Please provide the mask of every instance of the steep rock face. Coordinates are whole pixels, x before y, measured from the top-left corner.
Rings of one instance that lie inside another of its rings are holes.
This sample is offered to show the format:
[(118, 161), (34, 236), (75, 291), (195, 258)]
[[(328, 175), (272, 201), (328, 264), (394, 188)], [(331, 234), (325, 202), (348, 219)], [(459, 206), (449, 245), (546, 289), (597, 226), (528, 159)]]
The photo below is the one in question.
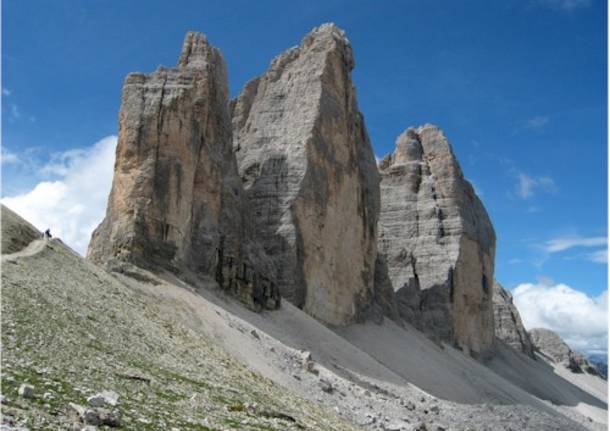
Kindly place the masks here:
[(466, 180), (447, 140), (440, 129), (430, 125), (425, 125), (418, 128), (410, 128), (398, 137), (395, 152), (385, 157), (379, 164), (381, 176), (381, 205), (378, 247), (391, 289), (380, 285), (378, 289), (393, 292), (400, 316), (431, 336), (454, 343), (474, 355), (485, 353), (492, 345), (494, 335), (492, 301), (492, 287), (494, 270), (495, 234), (489, 217), (470, 183)]
[(558, 334), (550, 330), (542, 328), (533, 328), (529, 333), (535, 350), (542, 354), (542, 356), (552, 363), (561, 364), (575, 373), (581, 373), (585, 372), (595, 375), (599, 375), (595, 365), (588, 361), (583, 354), (572, 350), (563, 340)]
[(257, 237), (276, 264), (282, 296), (326, 323), (339, 325), (355, 321), (372, 296), (379, 202), (378, 179), (374, 156), (357, 102), (350, 75), (354, 65), (351, 47), (344, 33), (333, 24), (324, 24), (308, 34), (299, 46), (290, 49), (274, 59), (268, 71), (260, 77), (249, 82), (233, 105), (234, 147), (247, 196), (252, 206)]
[(493, 305), (495, 333), (496, 337), (513, 348), (535, 359), (532, 342), (529, 335), (524, 327), (519, 313), (513, 302), (513, 298), (509, 291), (505, 290), (498, 282), (494, 280), (493, 289)]
[[(232, 149), (232, 133), (228, 99), (226, 67), (220, 51), (208, 43), (203, 34), (190, 32), (186, 36), (179, 61), (176, 68), (160, 68), (151, 74), (131, 73), (125, 79), (119, 118), (119, 136), (113, 182), (105, 219), (93, 233), (87, 258), (99, 263), (128, 262), (148, 268), (163, 267), (176, 272), (215, 275), (223, 287), (234, 290), (253, 289), (261, 284), (257, 280), (262, 278), (266, 297), (274, 303), (278, 296), (272, 293), (268, 274), (260, 274), (252, 268), (265, 268), (264, 255), (250, 251), (248, 226), (244, 216), (243, 191)], [(234, 284), (228, 277), (241, 279)]]

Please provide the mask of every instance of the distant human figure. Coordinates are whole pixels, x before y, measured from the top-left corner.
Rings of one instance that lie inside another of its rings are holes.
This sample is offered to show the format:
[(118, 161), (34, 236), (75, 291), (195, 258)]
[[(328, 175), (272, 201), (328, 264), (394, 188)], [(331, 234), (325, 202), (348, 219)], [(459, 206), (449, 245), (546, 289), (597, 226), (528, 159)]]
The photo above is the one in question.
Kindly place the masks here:
[(45, 230), (45, 231), (43, 235), (44, 238), (51, 238), (52, 236), (50, 232), (50, 229), (49, 229)]

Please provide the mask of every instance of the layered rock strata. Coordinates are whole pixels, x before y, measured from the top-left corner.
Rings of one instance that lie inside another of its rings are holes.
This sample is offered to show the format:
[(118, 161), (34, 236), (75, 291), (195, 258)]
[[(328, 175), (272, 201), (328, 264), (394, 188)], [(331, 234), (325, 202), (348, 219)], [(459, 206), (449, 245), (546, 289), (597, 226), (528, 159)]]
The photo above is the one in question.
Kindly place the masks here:
[(222, 286), (258, 306), (276, 307), (279, 300), (268, 262), (249, 240), (250, 234), (241, 184), (232, 147), (232, 133), (228, 99), (226, 67), (220, 51), (208, 43), (203, 33), (187, 33), (177, 66), (173, 68), (160, 67), (151, 74), (130, 73), (125, 80), (119, 117), (119, 134), (113, 182), (105, 219), (93, 233), (87, 257), (96, 262), (110, 265), (125, 262), (152, 269), (160, 267), (182, 274), (188, 273), (215, 275)]
[(584, 355), (579, 352), (572, 350), (559, 335), (549, 329), (539, 328), (533, 328), (529, 333), (535, 350), (543, 356), (547, 360), (552, 363), (561, 364), (575, 373), (581, 373), (585, 372), (589, 374), (600, 375), (595, 365), (588, 361)]
[(377, 224), (379, 208), (378, 176), (374, 156), (361, 113), (358, 109), (351, 73), (354, 63), (351, 46), (343, 31), (332, 24), (324, 24), (307, 34), (301, 44), (276, 57), (267, 72), (248, 83), (233, 105), (234, 148), (245, 190), (253, 211), (252, 215), (258, 240), (273, 259), (278, 271), (277, 279), (283, 296), (318, 319), (329, 324), (340, 325), (358, 320), (364, 307), (371, 301), (375, 268)]
[(384, 158), (379, 164), (381, 176), (381, 205), (378, 246), (380, 257), (378, 261), (386, 267), (379, 269), (378, 279), (381, 283), (386, 273), (390, 288), (381, 285), (378, 289), (393, 292), (399, 316), (434, 338), (454, 343), (474, 356), (488, 352), (493, 343), (494, 335), (492, 300), (495, 246), (495, 233), (488, 215), (470, 183), (466, 180), (447, 140), (442, 131), (430, 124), (416, 128), (409, 128), (397, 138), (395, 151)]
[(535, 357), (533, 346), (529, 335), (523, 325), (519, 312), (514, 304), (511, 293), (503, 288), (497, 281), (494, 281), (493, 288), (493, 305), (495, 334), (496, 338), (510, 346), (514, 349), (523, 353), (534, 359)]

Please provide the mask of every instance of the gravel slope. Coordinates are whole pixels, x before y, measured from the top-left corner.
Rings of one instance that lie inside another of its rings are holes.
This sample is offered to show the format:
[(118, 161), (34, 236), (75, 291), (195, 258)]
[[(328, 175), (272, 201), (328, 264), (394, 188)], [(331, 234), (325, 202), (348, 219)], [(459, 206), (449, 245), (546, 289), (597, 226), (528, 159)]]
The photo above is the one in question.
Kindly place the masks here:
[[(170, 314), (161, 311), (154, 297), (133, 289), (86, 261), (56, 240), (50, 240), (37, 254), (16, 258), (2, 258), (2, 411), (4, 424), (36, 429), (78, 429), (86, 424), (79, 421), (69, 403), (87, 406), (87, 397), (103, 390), (113, 390), (121, 397), (114, 411), (120, 418), (120, 428), (132, 430), (168, 429), (197, 430), (247, 429), (256, 430), (311, 429), (324, 430), (353, 430), (353, 426), (325, 408), (302, 399), (247, 368), (199, 332), (194, 331)], [(18, 395), (19, 386), (25, 383), (34, 385), (34, 396), (30, 399)]]
[[(579, 422), (592, 429), (602, 429), (576, 412), (568, 418), (554, 409), (559, 408), (530, 395), (526, 391), (452, 348), (437, 346), (413, 328), (400, 328), (392, 323), (355, 325), (334, 331), (286, 302), (277, 312), (254, 313), (214, 289), (214, 282), (202, 280), (199, 285), (187, 285), (168, 274), (158, 276), (136, 269), (129, 276), (108, 273), (85, 260), (55, 239), (48, 241), (36, 238), (28, 244), (22, 244), (14, 253), (2, 255), (2, 429), (83, 429), (85, 424), (76, 410), (88, 404), (87, 397), (108, 389), (120, 395), (117, 406), (89, 407), (89, 413), (110, 415), (122, 430), (283, 430), (287, 429), (342, 430), (362, 429), (377, 430), (583, 430)], [(20, 220), (3, 218), (2, 236), (21, 231), (4, 224)], [(22, 396), (17, 393), (23, 384), (33, 384), (33, 397)], [(495, 362), (497, 368), (513, 362)]]

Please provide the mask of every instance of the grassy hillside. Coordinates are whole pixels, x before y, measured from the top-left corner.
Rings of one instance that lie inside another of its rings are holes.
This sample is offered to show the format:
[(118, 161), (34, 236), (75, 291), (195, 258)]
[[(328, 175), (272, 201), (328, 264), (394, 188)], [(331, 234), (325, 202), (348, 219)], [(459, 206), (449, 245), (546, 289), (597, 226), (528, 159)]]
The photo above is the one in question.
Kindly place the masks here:
[[(153, 297), (129, 288), (117, 279), (86, 261), (55, 239), (43, 244), (30, 256), (2, 257), (2, 385), (4, 422), (36, 429), (72, 429), (79, 421), (69, 403), (87, 406), (87, 397), (104, 390), (113, 390), (121, 396), (115, 410), (120, 417), (120, 428), (132, 430), (170, 429), (191, 430), (280, 430), (289, 429), (352, 430), (353, 426), (315, 404), (301, 399), (248, 369), (208, 339), (190, 329), (159, 309)], [(19, 397), (18, 389), (23, 382), (34, 385), (34, 398)]]

